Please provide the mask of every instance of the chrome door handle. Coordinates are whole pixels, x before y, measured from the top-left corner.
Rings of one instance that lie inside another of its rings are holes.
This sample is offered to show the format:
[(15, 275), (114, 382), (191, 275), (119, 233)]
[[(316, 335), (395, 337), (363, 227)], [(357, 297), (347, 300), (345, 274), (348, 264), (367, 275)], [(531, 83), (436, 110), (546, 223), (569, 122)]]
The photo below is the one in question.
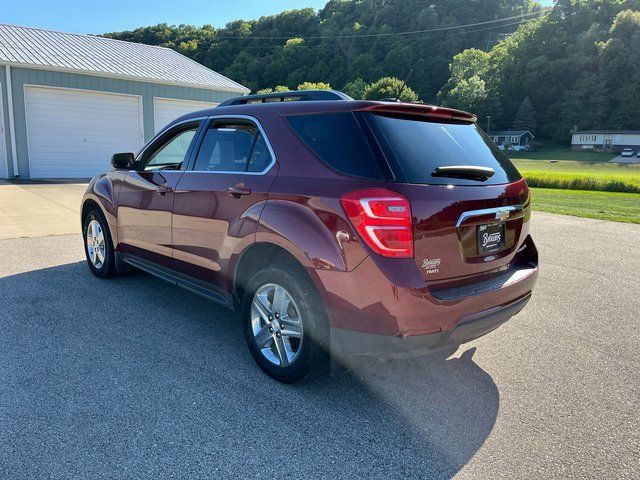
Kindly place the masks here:
[(244, 195), (248, 195), (251, 193), (251, 189), (240, 184), (238, 185), (232, 186), (227, 189), (226, 192), (230, 195), (236, 198), (239, 198)]
[(166, 183), (162, 185), (158, 187), (159, 188), (155, 191), (159, 194), (163, 196), (169, 193), (173, 192), (173, 188), (171, 187)]

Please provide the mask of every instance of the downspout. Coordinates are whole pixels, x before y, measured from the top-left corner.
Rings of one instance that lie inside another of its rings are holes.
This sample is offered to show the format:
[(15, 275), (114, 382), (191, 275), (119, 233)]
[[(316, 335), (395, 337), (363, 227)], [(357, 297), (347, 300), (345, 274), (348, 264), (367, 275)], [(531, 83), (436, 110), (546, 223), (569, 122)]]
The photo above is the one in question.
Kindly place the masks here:
[(9, 119), (9, 124), (11, 144), (11, 153), (13, 168), (13, 173), (14, 177), (19, 177), (15, 132), (14, 116), (12, 92), (12, 87), (10, 66), (6, 64), (5, 69), (6, 73), (7, 95), (7, 103)]

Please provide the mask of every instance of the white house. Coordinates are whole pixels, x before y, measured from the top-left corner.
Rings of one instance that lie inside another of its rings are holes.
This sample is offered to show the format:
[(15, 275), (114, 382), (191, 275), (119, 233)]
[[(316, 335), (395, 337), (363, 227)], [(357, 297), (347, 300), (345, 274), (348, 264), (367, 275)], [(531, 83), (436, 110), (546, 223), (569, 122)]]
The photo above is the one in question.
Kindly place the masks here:
[(636, 148), (640, 147), (640, 131), (620, 130), (589, 130), (587, 131), (579, 131), (572, 134), (572, 139), (571, 146), (573, 150), (615, 151), (619, 152), (626, 148)]
[(506, 146), (513, 150), (524, 150), (533, 142), (534, 136), (529, 130), (507, 130), (505, 131), (492, 131), (488, 134), (496, 144), (502, 148), (506, 148)]

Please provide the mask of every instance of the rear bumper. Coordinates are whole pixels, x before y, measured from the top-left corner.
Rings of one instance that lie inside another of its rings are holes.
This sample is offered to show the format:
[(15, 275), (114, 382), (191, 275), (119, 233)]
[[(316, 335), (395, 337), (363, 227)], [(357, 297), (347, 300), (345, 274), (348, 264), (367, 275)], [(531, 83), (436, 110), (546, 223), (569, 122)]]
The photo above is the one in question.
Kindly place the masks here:
[(530, 299), (530, 293), (523, 297), (504, 305), (492, 308), (461, 318), (456, 327), (451, 330), (434, 333), (404, 337), (371, 334), (336, 328), (331, 328), (331, 347), (333, 352), (342, 356), (353, 355), (365, 355), (381, 357), (397, 357), (417, 355), (444, 347), (457, 346), (480, 337), (494, 330), (518, 313), (524, 308)]
[(425, 284), (413, 260), (405, 263), (393, 262), (394, 269), (383, 269), (374, 257), (369, 257), (351, 272), (316, 271), (318, 289), (325, 304), (330, 322), (332, 351), (383, 356), (432, 350), (450, 345), (458, 345), (483, 335), (498, 327), (523, 308), (531, 296), (538, 274), (538, 255), (533, 241), (528, 237), (525, 248), (520, 248), (508, 266), (481, 276), (437, 284)]

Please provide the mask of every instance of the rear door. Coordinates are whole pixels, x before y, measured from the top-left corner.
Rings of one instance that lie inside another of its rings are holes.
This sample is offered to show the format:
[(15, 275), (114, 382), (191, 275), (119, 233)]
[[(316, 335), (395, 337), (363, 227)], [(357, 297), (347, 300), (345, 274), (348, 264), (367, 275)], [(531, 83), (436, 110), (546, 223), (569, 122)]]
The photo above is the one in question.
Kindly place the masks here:
[(118, 215), (119, 249), (126, 253), (132, 254), (145, 261), (152, 262), (168, 268), (172, 268), (173, 242), (171, 228), (171, 217), (173, 206), (175, 189), (184, 172), (185, 167), (195, 143), (196, 136), (201, 122), (196, 119), (176, 126), (152, 142), (138, 157), (135, 169), (128, 173), (120, 189), (118, 196)]
[(277, 173), (275, 155), (263, 130), (255, 119), (247, 117), (223, 117), (211, 117), (202, 137), (202, 141), (191, 165), (177, 185), (172, 218), (175, 266), (179, 272), (228, 291), (231, 277), (228, 270), (232, 256), (240, 253), (245, 246), (252, 243), (261, 211), (267, 199), (268, 193)]
[[(396, 178), (388, 183), (389, 188), (405, 195), (410, 201), (413, 219), (415, 259), (427, 281), (458, 278), (502, 268), (508, 264), (527, 235), (530, 203), (527, 185), (510, 161), (474, 123), (392, 113), (366, 113), (367, 119), (392, 168)], [(473, 177), (473, 169), (490, 169), (493, 173), (487, 177)]]

